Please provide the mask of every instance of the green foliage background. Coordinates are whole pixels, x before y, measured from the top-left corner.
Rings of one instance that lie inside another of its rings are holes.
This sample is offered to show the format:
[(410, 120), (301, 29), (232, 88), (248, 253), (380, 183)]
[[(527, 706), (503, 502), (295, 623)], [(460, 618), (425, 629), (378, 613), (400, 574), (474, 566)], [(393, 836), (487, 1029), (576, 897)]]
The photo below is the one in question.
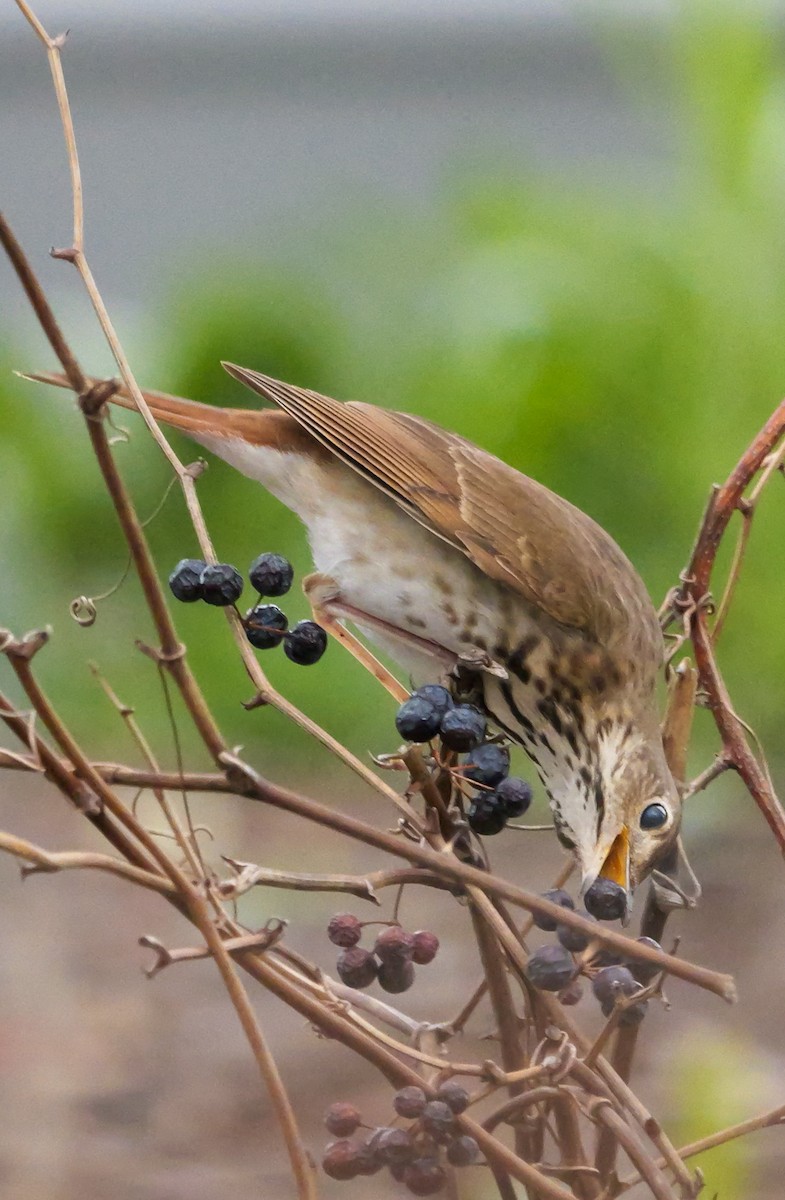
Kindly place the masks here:
[[(769, 28), (748, 10), (698, 3), (684, 6), (665, 37), (638, 50), (655, 61), (674, 117), (676, 167), (659, 188), (634, 188), (611, 175), (546, 177), (517, 163), (450, 175), (438, 213), (417, 217), (367, 203), (348, 213), (343, 228), (297, 230), (276, 261), (253, 262), (251, 248), (227, 243), (202, 249), (198, 266), (167, 264), (157, 305), (162, 327), (134, 356), (141, 381), (219, 404), (252, 403), (217, 365), (227, 358), (323, 391), (416, 411), (458, 430), (568, 497), (609, 529), (636, 563), (657, 601), (679, 577), (712, 482), (723, 478), (785, 390), (785, 74)], [(102, 604), (93, 630), (79, 629), (67, 615), (70, 597), (104, 592), (122, 573), (126, 559), (78, 417), (64, 394), (36, 395), (10, 375), (10, 367), (27, 365), (8, 344), (0, 347), (0, 477), (3, 482), (1, 623), (18, 631), (52, 622), (56, 638), (40, 660), (41, 675), (75, 730), (100, 751), (122, 758), (115, 719), (82, 664), (96, 658), (122, 697), (137, 706), (162, 753), (171, 761), (171, 737), (154, 669), (129, 648), (152, 634), (133, 578)], [(781, 772), (785, 659), (783, 611), (783, 488), (775, 479), (756, 520), (747, 566), (723, 641), (722, 657), (737, 708), (757, 729)], [(327, 769), (325, 756), (273, 713), (245, 713), (237, 701), (251, 694), (219, 613), (194, 605), (176, 613), (197, 673), (231, 742), (244, 743), (270, 771), (295, 760), (302, 775)], [(359, 753), (390, 747), (392, 707), (334, 647), (320, 666), (304, 672), (272, 654), (263, 663), (287, 694)], [(243, 567), (263, 548), (285, 552), (304, 574), (309, 556), (296, 520), (248, 481), (215, 463), (200, 483), (200, 494), (221, 555)], [(123, 417), (134, 437), (116, 450), (143, 515), (154, 510), (168, 482), (167, 468), (134, 419)], [(179, 496), (173, 493), (149, 530), (161, 572), (197, 549)], [(745, 1154), (731, 1146), (722, 1153), (722, 1196), (745, 1195)], [(739, 819), (747, 803), (703, 806), (697, 823)], [(614, 55), (633, 102), (638, 76), (629, 47)], [(699, 729), (695, 767), (703, 766), (716, 745), (708, 718)], [(303, 599), (288, 604), (291, 617), (306, 615)]]

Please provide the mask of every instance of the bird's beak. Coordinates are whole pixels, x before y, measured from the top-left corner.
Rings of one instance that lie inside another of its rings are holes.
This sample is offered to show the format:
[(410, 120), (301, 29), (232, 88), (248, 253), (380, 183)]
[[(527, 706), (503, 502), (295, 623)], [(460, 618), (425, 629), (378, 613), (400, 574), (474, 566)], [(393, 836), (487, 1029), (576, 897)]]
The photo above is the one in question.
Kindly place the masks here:
[(580, 893), (582, 897), (599, 876), (610, 879), (624, 889), (627, 899), (627, 915), (625, 922), (629, 919), (632, 902), (630, 884), (630, 842), (628, 826), (624, 825), (611, 839), (606, 838), (598, 844), (591, 860), (584, 864)]

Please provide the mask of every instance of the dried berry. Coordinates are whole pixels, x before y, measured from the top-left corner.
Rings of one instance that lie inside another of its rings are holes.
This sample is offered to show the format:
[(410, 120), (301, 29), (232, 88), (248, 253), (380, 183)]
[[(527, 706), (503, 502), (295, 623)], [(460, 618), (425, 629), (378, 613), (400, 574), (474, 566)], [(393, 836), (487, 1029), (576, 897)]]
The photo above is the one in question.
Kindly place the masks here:
[(417, 1196), (426, 1196), (435, 1195), (444, 1188), (446, 1180), (445, 1172), (435, 1157), (424, 1157), (415, 1160), (406, 1167), (403, 1177), (403, 1181), (411, 1193)]
[(479, 1157), (479, 1146), (475, 1139), (468, 1135), (463, 1135), (449, 1142), (446, 1152), (447, 1161), (452, 1165), (459, 1167), (472, 1164)]
[(354, 1143), (345, 1139), (331, 1142), (325, 1149), (322, 1160), (322, 1167), (326, 1174), (335, 1180), (349, 1180), (355, 1178), (358, 1172), (357, 1155), (357, 1148)]
[(412, 1119), (419, 1117), (425, 1107), (427, 1100), (425, 1092), (419, 1087), (412, 1085), (403, 1088), (396, 1092), (393, 1099), (393, 1106), (397, 1114), (405, 1118)]
[(401, 737), (410, 742), (419, 743), (427, 742), (436, 736), (439, 731), (443, 713), (428, 698), (415, 693), (399, 707), (395, 720), (396, 728)]
[(361, 1176), (370, 1176), (376, 1174), (383, 1168), (384, 1163), (376, 1151), (372, 1136), (359, 1145), (356, 1151), (356, 1175)]
[(500, 782), (495, 791), (495, 795), (507, 819), (515, 819), (524, 815), (530, 806), (532, 799), (532, 788), (528, 782), (520, 778), (510, 776)]
[(413, 962), (418, 965), (425, 965), (433, 961), (438, 951), (440, 943), (438, 937), (430, 931), (422, 930), (414, 932)]
[(576, 978), (565, 988), (558, 994), (558, 998), (561, 1004), (567, 1006), (573, 1006), (579, 1003), (583, 995), (583, 987), (579, 979)]
[(263, 553), (252, 562), (249, 569), (249, 582), (261, 596), (279, 597), (287, 593), (291, 588), (294, 576), (293, 566), (284, 556), (272, 553)]
[(587, 891), (584, 897), (584, 903), (587, 910), (590, 914), (600, 920), (610, 921), (619, 920), (625, 915), (627, 906), (627, 896), (625, 890), (617, 883), (603, 876), (599, 876)]
[(278, 606), (271, 604), (260, 604), (250, 609), (245, 615), (243, 622), (243, 627), (248, 640), (256, 649), (268, 649), (276, 647), (281, 643), (288, 627), (288, 618)]
[(526, 975), (534, 986), (545, 990), (559, 992), (569, 984), (577, 972), (575, 964), (570, 954), (559, 944), (551, 944), (539, 948), (529, 957), (526, 967)]
[[(661, 969), (657, 964), (638, 960), (630, 960), (630, 967), (638, 981), (644, 984), (648, 984), (654, 979)], [(663, 947), (654, 939), (646, 936), (642, 936), (636, 939), (638, 943), (644, 945), (661, 952)]]
[(391, 994), (399, 994), (408, 990), (413, 985), (415, 977), (414, 966), (410, 960), (388, 960), (382, 962), (378, 970), (378, 982), (382, 989)]
[(324, 655), (328, 642), (327, 632), (318, 624), (310, 620), (301, 620), (285, 634), (284, 641), (284, 655), (297, 665), (313, 665)]
[[(556, 929), (556, 935), (561, 945), (566, 949), (572, 953), (579, 953), (584, 951), (588, 946), (592, 936), (580, 930), (564, 925), (558, 925)], [(596, 920), (586, 913), (586, 920)]]
[[(562, 889), (552, 889), (541, 894), (542, 898), (567, 909), (574, 910), (575, 906), (573, 901), (567, 892)], [(558, 924), (557, 920), (545, 914), (533, 913), (533, 922), (538, 928), (546, 932), (554, 932)]]
[(373, 1139), (374, 1153), (386, 1164), (404, 1164), (410, 1162), (415, 1158), (417, 1151), (413, 1137), (408, 1131), (400, 1128), (388, 1127), (377, 1131)]
[(378, 968), (377, 960), (370, 952), (358, 946), (354, 946), (343, 950), (337, 961), (337, 972), (343, 983), (350, 987), (360, 989), (367, 987), (376, 979)]
[(422, 1126), (436, 1141), (444, 1141), (454, 1129), (454, 1113), (450, 1106), (442, 1099), (428, 1101), (423, 1111), (421, 1117)]
[(217, 606), (227, 606), (237, 602), (243, 590), (244, 582), (242, 577), (235, 567), (228, 564), (206, 564), (200, 576), (200, 583), (203, 599), (209, 604)]
[(469, 1104), (469, 1093), (459, 1084), (452, 1081), (447, 1081), (438, 1087), (437, 1098), (447, 1104), (451, 1111), (456, 1115), (465, 1111)]
[(463, 777), (477, 784), (494, 787), (501, 783), (508, 775), (510, 764), (510, 754), (507, 748), (494, 743), (490, 743), (479, 746), (468, 755), (464, 764)]
[(328, 923), (327, 932), (329, 940), (334, 944), (343, 948), (348, 948), (356, 945), (360, 940), (362, 933), (362, 925), (358, 917), (350, 913), (341, 913), (333, 916)]
[(374, 952), (382, 962), (394, 963), (411, 961), (413, 957), (415, 942), (414, 936), (398, 926), (390, 926), (378, 934), (374, 947)]
[(602, 1004), (609, 1000), (612, 1004), (617, 994), (632, 995), (640, 986), (626, 966), (608, 966), (597, 972), (592, 981), (592, 989), (595, 996)]
[(207, 564), (203, 560), (191, 559), (182, 559), (176, 566), (170, 575), (168, 580), (170, 589), (175, 598), (188, 604), (203, 598), (201, 582), (201, 575)]
[(339, 1138), (349, 1137), (360, 1125), (362, 1121), (361, 1115), (354, 1105), (347, 1102), (335, 1102), (328, 1109), (324, 1119), (324, 1123), (329, 1132)]
[(507, 817), (502, 806), (498, 801), (495, 793), (479, 793), (472, 800), (467, 813), (467, 822), (472, 831), (481, 836), (491, 836), (497, 834), (503, 830), (506, 824)]
[(467, 704), (457, 705), (446, 713), (441, 720), (440, 732), (443, 743), (447, 748), (461, 753), (472, 750), (479, 745), (485, 736), (487, 725), (486, 719), (476, 707)]

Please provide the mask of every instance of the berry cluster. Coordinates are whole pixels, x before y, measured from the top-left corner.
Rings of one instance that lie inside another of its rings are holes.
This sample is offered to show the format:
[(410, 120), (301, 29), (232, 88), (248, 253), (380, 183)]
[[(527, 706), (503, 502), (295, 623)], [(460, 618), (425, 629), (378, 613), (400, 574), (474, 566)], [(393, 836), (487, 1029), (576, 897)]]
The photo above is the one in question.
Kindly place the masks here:
[[(241, 618), (248, 641), (257, 649), (270, 649), (282, 643), (286, 657), (299, 665), (312, 665), (321, 658), (327, 646), (327, 634), (318, 624), (309, 620), (300, 621), (290, 629), (286, 614), (275, 604), (257, 603)], [(182, 559), (169, 577), (169, 586), (176, 599), (186, 602), (201, 600), (216, 606), (234, 605), (242, 594), (244, 582), (240, 572), (229, 564), (210, 564), (194, 559)], [(273, 553), (262, 553), (249, 567), (249, 581), (260, 597), (281, 597), (290, 590), (294, 576), (293, 568), (285, 557)]]
[(447, 688), (434, 684), (429, 684), (417, 689), (399, 708), (396, 718), (396, 729), (409, 742), (424, 743), (439, 735), (444, 748), (468, 756), (456, 768), (463, 778), (475, 784), (481, 789), (472, 795), (467, 814), (468, 825), (477, 835), (488, 836), (502, 832), (508, 820), (521, 817), (531, 805), (532, 793), (530, 785), (522, 779), (509, 776), (510, 758), (508, 749), (494, 741), (486, 740), (487, 722), (480, 710), (471, 704), (456, 704)]
[[(587, 960), (575, 958), (589, 948), (590, 937), (581, 931), (569, 927), (548, 916), (534, 914), (533, 920), (538, 929), (556, 934), (557, 942), (544, 945), (532, 953), (527, 962), (526, 973), (529, 980), (536, 988), (559, 993), (560, 1002), (569, 1005), (577, 1004), (584, 994), (579, 978), (582, 973), (590, 978), (593, 994), (600, 1004), (604, 1016), (610, 1016), (618, 998), (632, 997), (656, 976), (658, 968), (638, 961), (634, 962), (635, 976), (622, 955), (606, 947), (595, 950)], [(626, 1007), (620, 1015), (620, 1025), (634, 1025), (643, 1020), (649, 1003), (644, 999)], [(543, 893), (543, 897), (566, 909), (575, 910), (574, 902), (567, 892), (560, 888)], [(601, 893), (610, 896), (618, 885), (603, 878)], [(583, 914), (587, 920), (612, 919), (595, 910)], [(641, 937), (638, 941), (659, 950), (659, 945), (651, 938)]]
[[(442, 1191), (447, 1181), (443, 1160), (455, 1167), (467, 1166), (476, 1161), (479, 1155), (478, 1143), (471, 1136), (461, 1135), (455, 1119), (469, 1104), (469, 1095), (458, 1083), (448, 1082), (439, 1087), (435, 1099), (429, 1100), (424, 1090), (416, 1086), (405, 1087), (394, 1094), (393, 1105), (397, 1117), (411, 1122), (408, 1127), (393, 1125), (373, 1128), (363, 1125), (361, 1114), (353, 1105), (343, 1102), (332, 1104), (325, 1117), (325, 1126), (338, 1140), (328, 1143), (321, 1164), (326, 1174), (335, 1179), (345, 1180), (372, 1175), (385, 1168), (415, 1196), (430, 1196)], [(350, 1140), (361, 1127), (370, 1131), (363, 1141)]]
[(384, 991), (395, 994), (405, 992), (412, 986), (415, 976), (415, 965), (425, 965), (434, 960), (439, 947), (439, 939), (426, 929), (411, 934), (398, 925), (390, 925), (377, 935), (372, 952), (359, 946), (364, 924), (353, 914), (343, 913), (334, 916), (329, 923), (327, 929), (329, 941), (342, 948), (335, 967), (343, 983), (352, 988), (364, 989), (376, 980)]

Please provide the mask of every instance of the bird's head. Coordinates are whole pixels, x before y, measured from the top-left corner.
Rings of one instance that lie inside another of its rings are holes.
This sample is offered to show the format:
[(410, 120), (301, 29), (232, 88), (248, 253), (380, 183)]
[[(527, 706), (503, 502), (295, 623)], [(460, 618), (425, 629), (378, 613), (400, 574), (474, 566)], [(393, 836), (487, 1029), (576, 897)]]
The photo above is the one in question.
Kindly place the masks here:
[[(681, 819), (681, 799), (665, 760), (660, 738), (656, 730), (647, 737), (637, 733), (628, 725), (602, 728), (596, 742), (591, 771), (585, 768), (578, 782), (583, 802), (579, 805), (562, 806), (557, 827), (561, 840), (574, 851), (581, 873), (581, 895), (585, 893), (599, 876), (608, 877), (626, 890), (628, 912), (633, 891), (649, 874), (658, 861), (666, 856), (678, 837)], [(566, 813), (577, 814), (577, 819), (565, 820)]]

